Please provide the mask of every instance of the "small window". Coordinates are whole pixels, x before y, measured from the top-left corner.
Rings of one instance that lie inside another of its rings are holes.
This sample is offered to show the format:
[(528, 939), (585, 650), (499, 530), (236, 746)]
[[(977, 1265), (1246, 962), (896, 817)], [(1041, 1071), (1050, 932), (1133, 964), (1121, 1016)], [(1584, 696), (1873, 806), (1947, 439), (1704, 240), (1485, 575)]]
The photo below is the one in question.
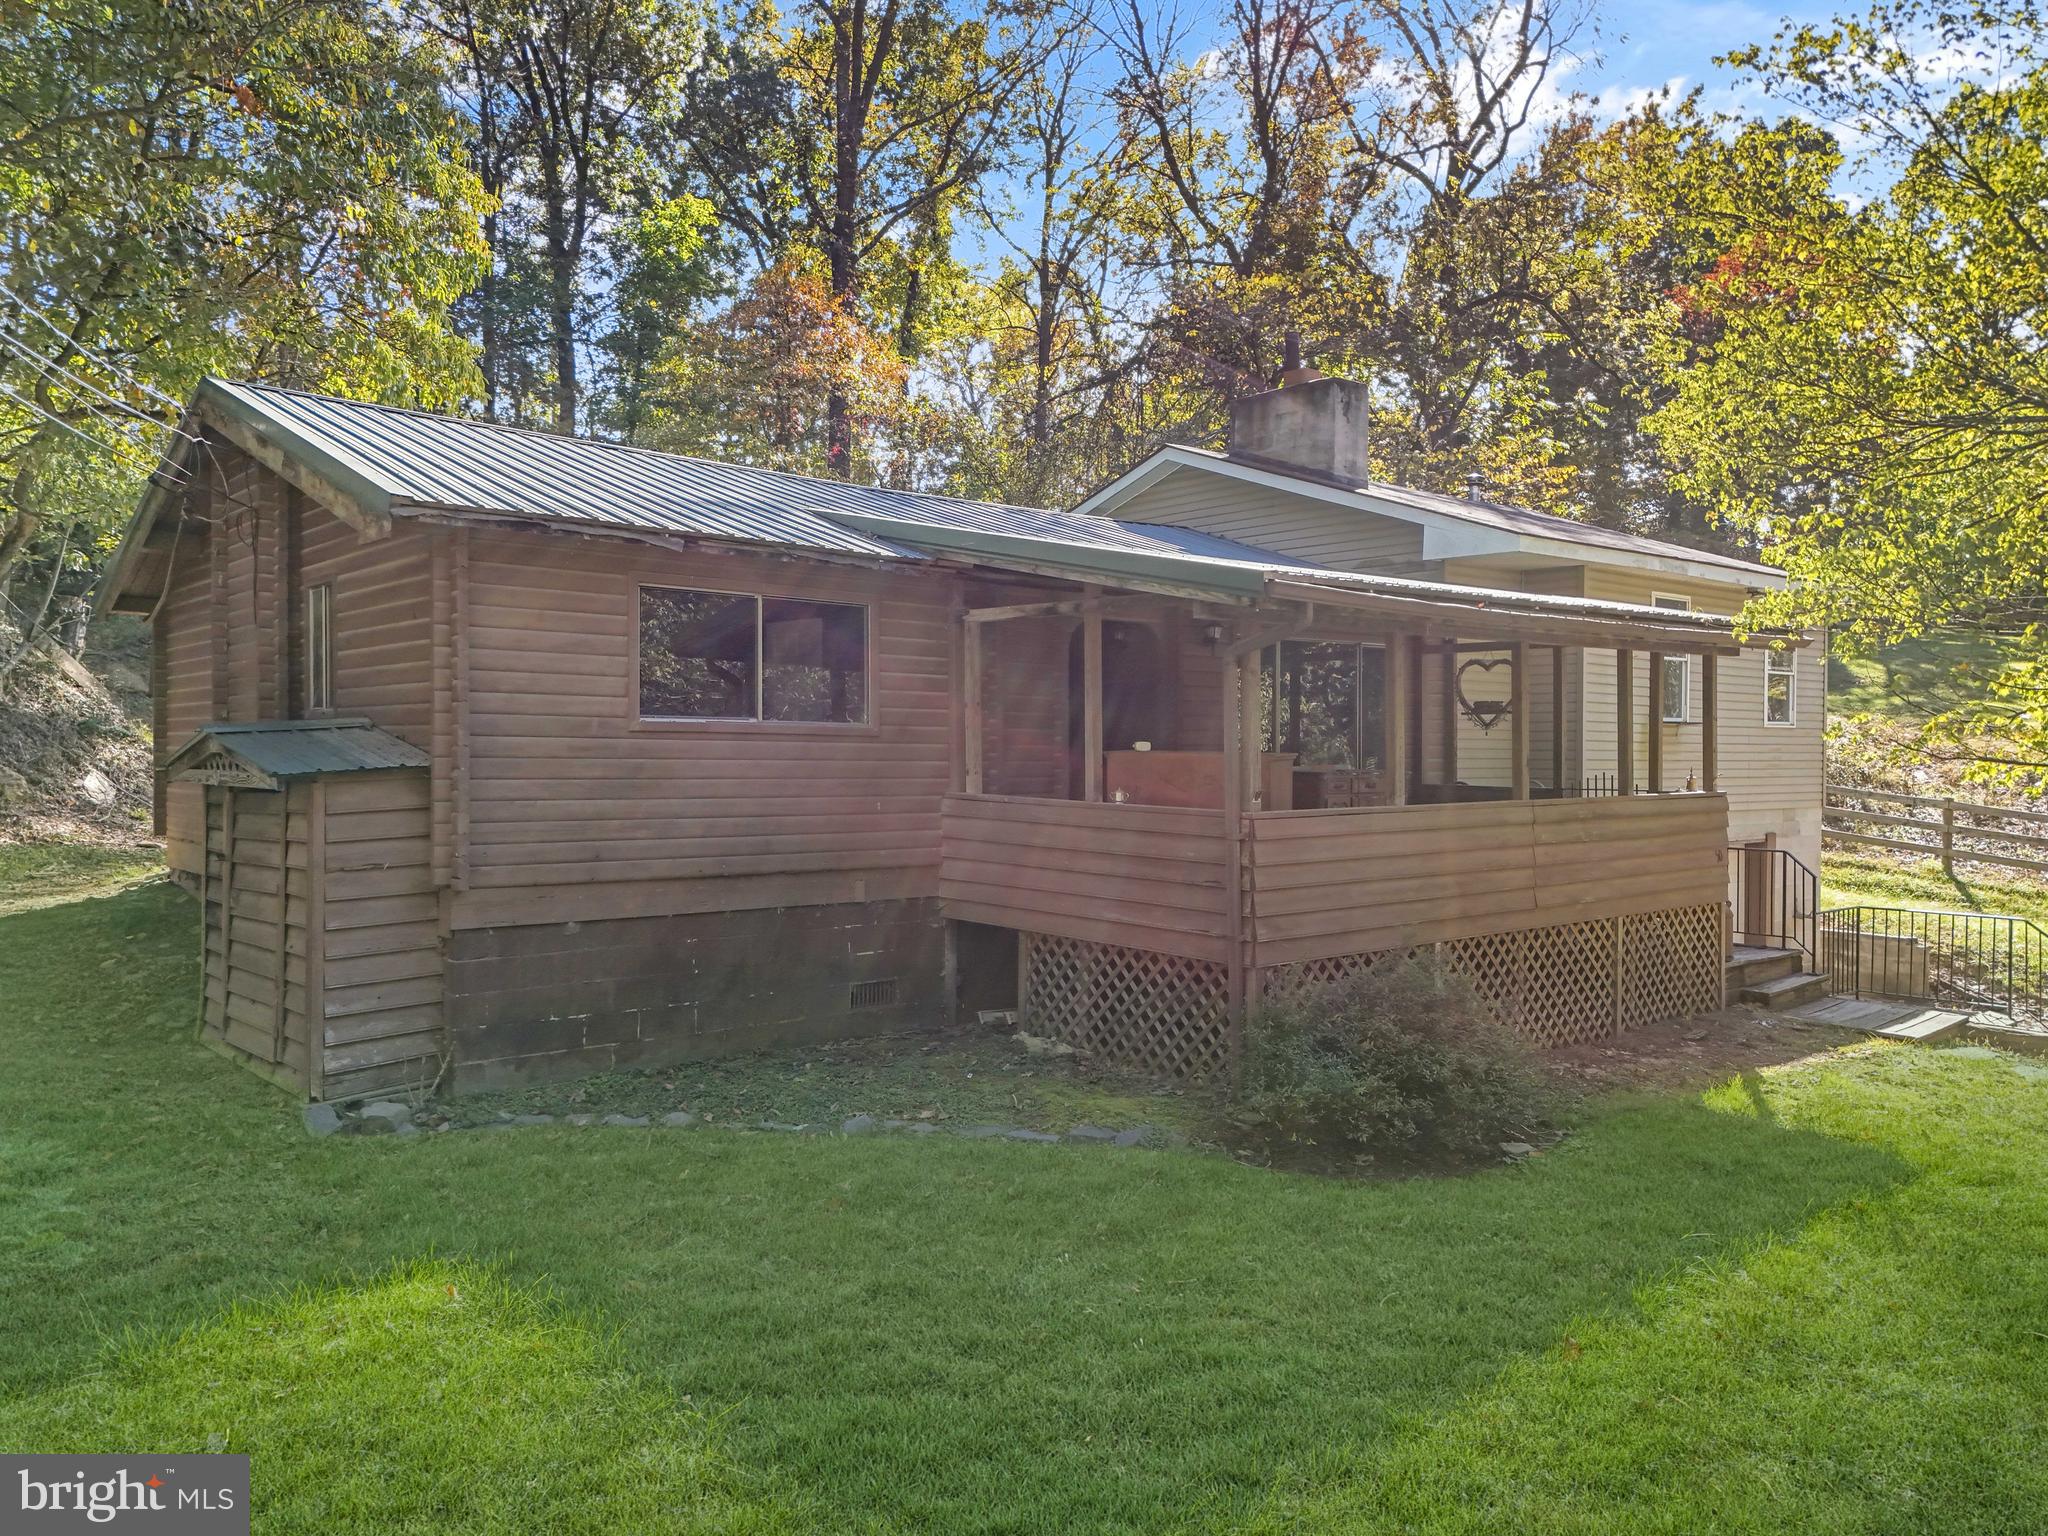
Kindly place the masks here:
[[(1687, 722), (1690, 696), (1691, 656), (1663, 657), (1664, 676), (1661, 720), (1666, 723), (1682, 724)], [(1672, 594), (1653, 594), (1652, 606), (1690, 612), (1693, 606), (1690, 598)]]
[(305, 709), (310, 713), (331, 710), (333, 706), (332, 594), (330, 585), (320, 584), (305, 591), (303, 680)]
[(1796, 655), (1791, 649), (1765, 651), (1765, 724), (1790, 726), (1796, 723)]
[(867, 609), (854, 605), (660, 587), (640, 588), (639, 711), (641, 718), (667, 720), (719, 720), (861, 724), (867, 721)]

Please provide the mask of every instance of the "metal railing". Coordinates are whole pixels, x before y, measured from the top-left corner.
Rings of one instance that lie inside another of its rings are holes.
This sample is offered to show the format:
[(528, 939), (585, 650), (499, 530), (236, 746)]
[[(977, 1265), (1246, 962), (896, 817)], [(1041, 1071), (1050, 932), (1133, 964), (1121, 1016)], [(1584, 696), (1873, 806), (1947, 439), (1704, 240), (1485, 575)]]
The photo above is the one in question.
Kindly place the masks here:
[(1732, 932), (1737, 943), (1801, 951), (1809, 970), (1823, 973), (1818, 875), (1787, 849), (1760, 845), (1731, 845), (1729, 849), (1733, 879)]
[(2028, 919), (2003, 915), (1849, 906), (1822, 913), (1821, 954), (1837, 994), (1935, 1003), (1958, 1011), (1999, 1013), (2031, 1029), (2048, 1027), (2048, 933)]

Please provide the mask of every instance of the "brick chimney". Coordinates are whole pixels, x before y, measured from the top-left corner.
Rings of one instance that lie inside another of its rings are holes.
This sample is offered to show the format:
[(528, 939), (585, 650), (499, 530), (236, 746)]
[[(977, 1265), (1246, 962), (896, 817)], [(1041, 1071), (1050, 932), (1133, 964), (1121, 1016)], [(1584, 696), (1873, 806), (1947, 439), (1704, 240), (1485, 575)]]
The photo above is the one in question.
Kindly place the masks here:
[(1229, 442), (1230, 453), (1278, 462), (1348, 484), (1365, 485), (1370, 479), (1368, 456), (1369, 387), (1365, 382), (1330, 378), (1299, 362), (1299, 336), (1291, 331), (1286, 339), (1286, 365), (1278, 388), (1238, 399), (1231, 406)]

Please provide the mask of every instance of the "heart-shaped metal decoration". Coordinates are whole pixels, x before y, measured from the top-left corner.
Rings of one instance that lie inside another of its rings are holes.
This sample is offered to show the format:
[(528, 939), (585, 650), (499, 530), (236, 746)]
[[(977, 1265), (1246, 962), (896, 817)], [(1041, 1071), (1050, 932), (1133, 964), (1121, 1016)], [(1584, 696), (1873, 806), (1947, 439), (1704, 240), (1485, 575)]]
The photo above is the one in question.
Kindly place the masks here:
[(1506, 658), (1481, 659), (1473, 658), (1461, 663), (1455, 674), (1455, 695), (1461, 711), (1484, 731), (1489, 731), (1511, 712), (1513, 702), (1507, 698), (1482, 697), (1475, 699), (1467, 692), (1467, 673), (1479, 673), (1483, 684), (1485, 674), (1501, 668), (1512, 668), (1512, 662)]

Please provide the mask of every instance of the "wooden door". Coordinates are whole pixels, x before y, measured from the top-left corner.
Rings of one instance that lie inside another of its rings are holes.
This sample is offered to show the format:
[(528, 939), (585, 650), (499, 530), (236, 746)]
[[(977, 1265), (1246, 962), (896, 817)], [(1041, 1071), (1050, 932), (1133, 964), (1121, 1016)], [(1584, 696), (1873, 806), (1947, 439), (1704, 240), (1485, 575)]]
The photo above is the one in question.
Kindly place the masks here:
[(203, 977), (203, 1027), (207, 1035), (276, 1078), (302, 1090), (308, 1085), (308, 1056), (302, 1030), (292, 1031), (292, 1002), (303, 1000), (304, 914), (292, 911), (295, 900), (303, 907), (303, 893), (293, 893), (294, 878), (304, 883), (304, 858), (294, 861), (293, 850), (304, 848), (304, 811), (289, 804), (305, 792), (206, 786), (206, 854), (202, 887)]

